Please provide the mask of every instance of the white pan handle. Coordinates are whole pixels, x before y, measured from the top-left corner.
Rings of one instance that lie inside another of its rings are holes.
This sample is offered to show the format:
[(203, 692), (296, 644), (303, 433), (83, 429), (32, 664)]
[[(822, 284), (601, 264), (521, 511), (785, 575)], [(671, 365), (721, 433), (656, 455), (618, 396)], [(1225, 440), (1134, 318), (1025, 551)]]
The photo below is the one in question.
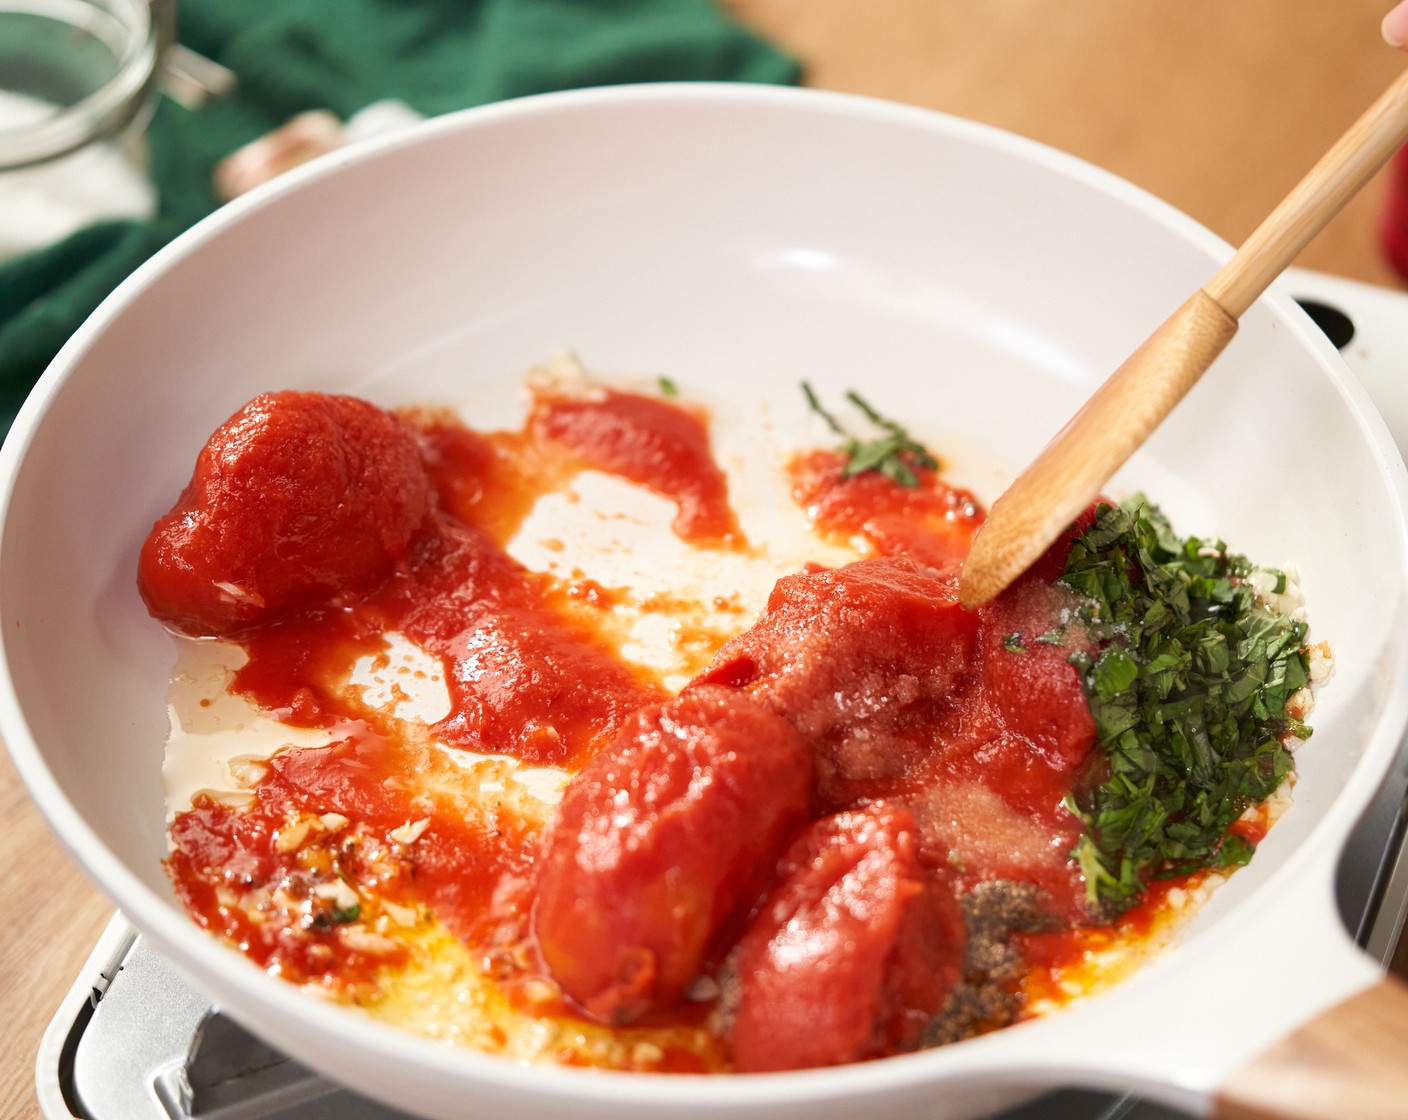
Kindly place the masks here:
[(1213, 1094), (1213, 1115), (1221, 1120), (1362, 1120), (1399, 1120), (1408, 1115), (1408, 984), (1390, 975), (1305, 1023), (1228, 1077)]
[(1343, 820), (1332, 820), (1330, 829), (1299, 838), (1296, 861), (1286, 863), (1249, 893), (1234, 897), (1235, 879), (1212, 898), (1181, 946), (1110, 990), (1034, 1026), (1008, 1072), (1009, 1078), (1034, 1069), (1054, 1082), (1128, 1092), (1191, 1114), (1227, 1120), (1400, 1120), (1408, 1119), (1408, 984), (1386, 979), (1381, 965), (1355, 945), (1340, 918), (1334, 895)]

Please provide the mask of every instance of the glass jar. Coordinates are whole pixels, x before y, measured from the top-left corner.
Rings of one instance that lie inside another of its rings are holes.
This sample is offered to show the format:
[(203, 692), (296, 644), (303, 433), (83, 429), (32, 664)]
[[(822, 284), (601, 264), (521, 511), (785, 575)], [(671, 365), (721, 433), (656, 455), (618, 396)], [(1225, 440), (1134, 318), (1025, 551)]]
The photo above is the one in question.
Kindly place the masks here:
[(142, 136), (154, 103), (161, 58), (172, 37), (174, 22), (173, 0), (0, 0), (0, 262), (55, 242), (96, 220), (149, 217), (156, 202), (148, 177)]

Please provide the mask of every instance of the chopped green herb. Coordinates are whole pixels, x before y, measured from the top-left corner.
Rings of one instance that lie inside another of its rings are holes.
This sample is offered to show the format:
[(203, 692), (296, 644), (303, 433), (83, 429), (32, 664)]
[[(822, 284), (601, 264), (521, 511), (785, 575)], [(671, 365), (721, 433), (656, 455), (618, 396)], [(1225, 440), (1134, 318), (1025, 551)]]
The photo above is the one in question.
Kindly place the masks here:
[(1285, 740), (1308, 736), (1308, 728), (1286, 714), (1287, 701), (1308, 681), (1306, 626), (1268, 610), (1247, 578), (1252, 566), (1217, 542), (1177, 539), (1166, 519), (1138, 494), (1118, 506), (1101, 505), (1090, 528), (1076, 539), (1061, 580), (1086, 600), (1077, 613), (1104, 646), (1098, 657), (1077, 653), (1071, 659), (1081, 673), (1097, 730), (1100, 764), (1066, 804), (1085, 821), (1086, 831), (1073, 854), (1084, 872), (1090, 901), (1110, 913), (1134, 903), (1150, 881), (1200, 869), (1238, 867), (1250, 858), (1252, 843), (1227, 831), (1247, 807), (1269, 797), (1292, 767)]
[(342, 924), (354, 922), (359, 919), (361, 909), (360, 904), (355, 904), (350, 907), (344, 908), (333, 907), (331, 916), (334, 923)]
[(1009, 652), (1020, 654), (1024, 654), (1029, 651), (1021, 642), (1021, 636), (1020, 632), (1014, 632), (1004, 636), (1001, 643), (1003, 649)]
[(842, 452), (848, 461), (842, 475), (849, 478), (871, 470), (907, 488), (919, 486), (918, 469), (939, 470), (939, 462), (924, 446), (912, 438), (902, 426), (881, 416), (857, 393), (848, 390), (846, 397), (884, 435), (867, 440), (855, 436), (822, 406), (811, 386), (803, 381), (802, 389), (811, 408), (843, 442)]
[(677, 385), (670, 377), (660, 376), (658, 379), (658, 387), (662, 396), (669, 397), (674, 397), (680, 393)]
[(1214, 865), (1218, 869), (1229, 869), (1247, 865), (1255, 849), (1251, 841), (1237, 834), (1229, 834), (1224, 839), (1218, 850)]
[(1090, 687), (1102, 699), (1112, 699), (1128, 689), (1133, 684), (1139, 673), (1139, 665), (1124, 650), (1120, 645), (1112, 644), (1106, 648), (1092, 666), (1087, 679)]

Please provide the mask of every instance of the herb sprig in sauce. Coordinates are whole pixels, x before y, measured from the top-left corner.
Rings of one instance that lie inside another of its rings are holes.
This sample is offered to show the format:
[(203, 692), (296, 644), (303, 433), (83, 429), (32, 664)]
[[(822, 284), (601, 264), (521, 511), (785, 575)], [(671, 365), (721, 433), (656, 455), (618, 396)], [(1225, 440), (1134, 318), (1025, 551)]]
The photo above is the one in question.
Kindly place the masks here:
[(917, 471), (921, 469), (937, 470), (941, 467), (935, 456), (896, 422), (882, 416), (855, 391), (847, 391), (846, 397), (882, 434), (870, 439), (858, 437), (845, 428), (836, 417), (823, 407), (811, 386), (806, 382), (801, 384), (809, 406), (844, 443), (841, 450), (846, 459), (843, 477), (850, 478), (869, 471), (876, 472), (902, 486), (912, 489), (919, 485)]
[(1103, 646), (1098, 656), (1075, 654), (1097, 728), (1100, 762), (1090, 781), (1067, 800), (1087, 831), (1074, 853), (1085, 875), (1090, 901), (1105, 912), (1117, 912), (1136, 902), (1150, 881), (1203, 869), (1237, 867), (1251, 858), (1251, 842), (1227, 830), (1248, 807), (1269, 797), (1293, 767), (1286, 743), (1309, 736), (1309, 728), (1286, 713), (1288, 699), (1309, 680), (1305, 625), (1269, 610), (1248, 580), (1252, 566), (1216, 541), (1177, 538), (1166, 519), (1137, 494), (1118, 506), (1101, 505), (1090, 528), (1076, 539), (1061, 579), (1086, 601), (1077, 614)]

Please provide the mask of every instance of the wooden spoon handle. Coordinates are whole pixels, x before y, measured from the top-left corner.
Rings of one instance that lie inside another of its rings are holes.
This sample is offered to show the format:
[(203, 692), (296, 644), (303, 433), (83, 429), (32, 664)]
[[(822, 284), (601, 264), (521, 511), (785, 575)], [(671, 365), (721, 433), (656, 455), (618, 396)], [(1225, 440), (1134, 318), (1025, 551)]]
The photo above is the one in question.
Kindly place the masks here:
[(1203, 289), (1233, 317), (1238, 319), (1332, 217), (1356, 194), (1408, 138), (1408, 71), (1404, 71), (1329, 150), (1265, 220)]
[(1023, 572), (1098, 495), (1113, 473), (1149, 436), (1235, 335), (1238, 323), (1201, 290), (1180, 307), (1106, 380), (1028, 468), (995, 503), (984, 526), (975, 537), (961, 575), (960, 601), (971, 608), (990, 600)]
[(1236, 1072), (1213, 1095), (1213, 1116), (1223, 1120), (1399, 1120), (1408, 1115), (1408, 984), (1390, 975), (1311, 1020)]

